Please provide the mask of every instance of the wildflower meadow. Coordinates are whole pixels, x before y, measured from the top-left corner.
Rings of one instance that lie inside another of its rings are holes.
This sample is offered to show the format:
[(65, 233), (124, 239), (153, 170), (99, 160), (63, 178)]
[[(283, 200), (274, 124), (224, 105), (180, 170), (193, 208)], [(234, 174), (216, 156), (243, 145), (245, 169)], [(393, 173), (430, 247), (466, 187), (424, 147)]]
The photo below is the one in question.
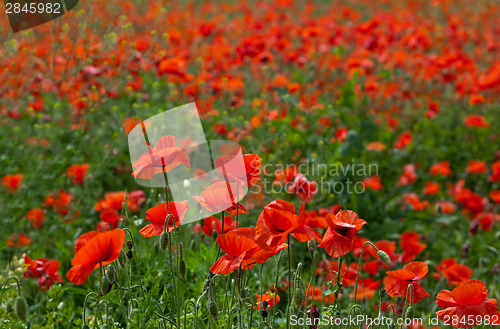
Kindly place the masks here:
[[(188, 0), (81, 0), (59, 17), (33, 28), (13, 32), (1, 5), (0, 33), (0, 329), (21, 328), (243, 329), (394, 328), (494, 328), (500, 325), (500, 76), (500, 5), (497, 1), (435, 0), (224, 0), (210, 1)], [(23, 15), (16, 22), (21, 30)]]

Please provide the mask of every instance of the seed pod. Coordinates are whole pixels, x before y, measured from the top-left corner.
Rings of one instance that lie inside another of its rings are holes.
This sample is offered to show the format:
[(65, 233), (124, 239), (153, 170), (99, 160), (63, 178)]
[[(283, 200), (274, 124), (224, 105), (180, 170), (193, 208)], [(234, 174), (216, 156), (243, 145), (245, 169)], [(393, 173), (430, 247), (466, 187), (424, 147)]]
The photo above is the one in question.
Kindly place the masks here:
[(218, 318), (218, 313), (219, 311), (218, 306), (216, 302), (212, 300), (209, 300), (207, 303), (207, 309), (210, 316), (215, 320), (219, 319)]
[(378, 250), (377, 254), (380, 260), (382, 260), (386, 265), (390, 266), (391, 264), (391, 262), (389, 256), (384, 251), (380, 250)]
[(186, 272), (187, 272), (185, 260), (181, 259), (179, 265), (179, 271), (180, 275), (183, 280), (186, 279)]
[(414, 310), (413, 306), (409, 306), (407, 310), (406, 311), (406, 318), (412, 319), (413, 317), (414, 319)]
[(294, 297), (295, 305), (298, 309), (301, 306), (304, 300), (304, 293), (302, 289), (296, 288), (298, 289), (295, 289), (295, 295)]
[(109, 265), (106, 270), (105, 273), (106, 276), (110, 284), (114, 284), (115, 283), (117, 278), (117, 274), (115, 269), (113, 265)]
[(101, 296), (108, 294), (112, 287), (112, 285), (108, 280), (106, 276), (103, 276), (101, 279)]
[(164, 251), (167, 249), (169, 241), (169, 236), (167, 232), (162, 232), (161, 236), (160, 237), (160, 241), (159, 239), (161, 249)]
[(131, 250), (127, 251), (126, 255), (128, 259), (132, 259), (133, 258), (133, 254)]
[(28, 308), (26, 300), (23, 296), (18, 296), (15, 301), (15, 312), (19, 319), (26, 323), (28, 320)]

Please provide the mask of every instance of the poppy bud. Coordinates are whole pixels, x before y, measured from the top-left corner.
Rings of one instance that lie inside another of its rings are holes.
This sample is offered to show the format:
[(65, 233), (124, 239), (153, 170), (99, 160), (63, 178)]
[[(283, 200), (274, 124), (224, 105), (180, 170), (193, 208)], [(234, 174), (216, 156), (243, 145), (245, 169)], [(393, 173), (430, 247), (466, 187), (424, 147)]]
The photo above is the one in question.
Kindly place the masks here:
[(209, 300), (207, 303), (207, 309), (210, 316), (215, 320), (219, 319), (218, 318), (218, 313), (219, 311), (218, 306), (216, 302), (212, 300)]
[(468, 253), (469, 247), (466, 243), (465, 246), (464, 244), (461, 250), (461, 255), (462, 259), (465, 259), (466, 258)]
[(269, 305), (268, 301), (263, 301), (262, 303), (262, 307), (265, 311), (267, 309)]
[(301, 306), (304, 300), (304, 291), (303, 293), (302, 289), (297, 288), (294, 293), (295, 301), (295, 305), (298, 309)]
[(24, 322), (26, 323), (28, 320), (28, 308), (26, 300), (23, 296), (18, 296), (15, 301), (15, 312), (19, 319)]
[(130, 240), (126, 242), (126, 245), (129, 251), (132, 250), (133, 244), (134, 243)]
[(161, 249), (164, 251), (167, 249), (169, 241), (169, 236), (167, 232), (162, 232), (161, 236), (160, 237), (160, 241), (159, 239)]
[(179, 272), (182, 279), (185, 279), (186, 277), (186, 271), (187, 273), (186, 265), (185, 261), (182, 259), (181, 258), (179, 265)]
[(126, 266), (126, 258), (125, 254), (122, 249), (119, 255), (118, 260), (117, 258), (118, 262), (118, 266), (122, 268), (125, 268)]
[(108, 280), (106, 276), (103, 276), (101, 279), (101, 288), (100, 293), (101, 291), (101, 296), (108, 294), (112, 287), (112, 285)]
[(105, 274), (107, 278), (110, 283), (110, 284), (114, 284), (116, 280), (117, 276), (116, 270), (115, 269), (113, 265), (109, 265), (106, 270), (105, 273)]
[(414, 316), (414, 310), (413, 306), (409, 306), (407, 310), (406, 311), (406, 318), (412, 319)]
[(379, 290), (379, 298), (382, 299), (384, 298), (386, 294), (386, 290), (383, 288)]
[(90, 329), (90, 326), (89, 325), (85, 323), (82, 327), (82, 329)]
[(133, 258), (133, 254), (131, 250), (127, 251), (126, 255), (128, 259), (132, 259)]
[(111, 328), (108, 324), (104, 324), (101, 328), (102, 329), (111, 329)]
[(391, 262), (389, 256), (383, 251), (382, 250), (378, 250), (377, 255), (379, 258), (379, 259), (383, 261), (386, 265), (391, 266)]
[(267, 310), (263, 310), (261, 311), (261, 315), (263, 318), (267, 318), (268, 316), (268, 311)]

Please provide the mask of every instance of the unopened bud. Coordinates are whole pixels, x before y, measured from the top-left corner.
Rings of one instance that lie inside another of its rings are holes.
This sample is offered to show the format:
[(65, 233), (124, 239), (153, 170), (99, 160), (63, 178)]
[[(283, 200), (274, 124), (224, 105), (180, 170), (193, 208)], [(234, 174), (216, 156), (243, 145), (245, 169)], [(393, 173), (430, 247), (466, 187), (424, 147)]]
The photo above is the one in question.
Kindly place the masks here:
[(219, 319), (218, 318), (218, 313), (219, 311), (218, 306), (216, 302), (212, 300), (209, 300), (207, 303), (207, 309), (210, 316), (215, 320)]
[(315, 250), (317, 244), (315, 240), (311, 240), (307, 242), (308, 250), (309, 251), (311, 252)]
[(126, 258), (125, 254), (122, 249), (119, 255), (118, 260), (117, 258), (118, 262), (118, 266), (122, 268), (125, 268), (126, 266)]
[(117, 278), (117, 274), (115, 269), (113, 265), (109, 265), (106, 270), (105, 273), (106, 276), (108, 280), (111, 284), (114, 284)]
[(267, 309), (269, 305), (268, 301), (263, 301), (262, 303), (262, 307), (265, 311)]
[(127, 251), (126, 255), (128, 259), (132, 259), (133, 258), (133, 254), (131, 250)]
[(182, 259), (181, 258), (179, 265), (179, 272), (182, 279), (185, 279), (186, 277), (186, 271), (187, 273), (186, 265), (185, 261)]
[(406, 318), (412, 319), (413, 317), (414, 319), (414, 310), (413, 306), (409, 306), (407, 310), (406, 311)]
[(132, 250), (133, 244), (132, 240), (130, 240), (126, 242), (126, 245), (129, 251)]
[(111, 328), (108, 324), (104, 324), (101, 328), (102, 329), (111, 329)]
[(261, 310), (261, 315), (263, 318), (267, 318), (268, 316), (268, 311), (266, 310)]
[(379, 259), (383, 261), (386, 265), (391, 266), (391, 262), (389, 256), (382, 250), (378, 250), (377, 255), (379, 258)]
[(477, 219), (473, 219), (475, 220), (472, 220), (469, 228), (469, 231), (472, 236), (475, 236), (477, 234), (479, 226), (479, 221)]
[(301, 306), (304, 300), (304, 293), (302, 289), (297, 288), (294, 293), (295, 305), (298, 309)]
[(15, 312), (19, 319), (24, 322), (26, 323), (28, 320), (28, 308), (26, 300), (23, 296), (18, 296), (15, 301)]
[(383, 288), (379, 290), (379, 298), (382, 299), (384, 298), (386, 294), (386, 290)]
[(103, 276), (101, 279), (101, 296), (103, 296), (109, 293), (112, 287), (112, 285), (108, 280), (106, 276)]
[(169, 241), (169, 236), (167, 232), (162, 232), (161, 236), (160, 237), (160, 241), (159, 239), (161, 249), (164, 251), (167, 249)]
[(467, 258), (468, 250), (469, 250), (469, 246), (466, 244), (464, 245), (463, 246), (461, 250), (461, 258), (463, 259)]

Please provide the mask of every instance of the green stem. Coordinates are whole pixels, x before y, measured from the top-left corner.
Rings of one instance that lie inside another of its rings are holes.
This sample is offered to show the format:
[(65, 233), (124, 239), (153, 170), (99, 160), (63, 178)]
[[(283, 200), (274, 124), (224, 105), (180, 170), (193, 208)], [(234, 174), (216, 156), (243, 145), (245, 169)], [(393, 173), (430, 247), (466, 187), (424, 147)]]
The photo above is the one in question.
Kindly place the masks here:
[(288, 251), (288, 300), (286, 314), (286, 329), (290, 328), (290, 323), (289, 314), (291, 305), (292, 293), (292, 289), (291, 284), (292, 286), (291, 273), (291, 251), (290, 238), (290, 234), (287, 235)]
[(357, 273), (355, 286), (354, 301), (356, 304), (357, 302), (357, 291), (359, 278), (360, 268), (361, 270), (362, 259), (364, 251), (366, 244), (370, 244), (378, 253), (378, 248), (371, 242), (370, 241), (366, 241), (363, 245), (362, 248), (358, 264), (358, 268)]

